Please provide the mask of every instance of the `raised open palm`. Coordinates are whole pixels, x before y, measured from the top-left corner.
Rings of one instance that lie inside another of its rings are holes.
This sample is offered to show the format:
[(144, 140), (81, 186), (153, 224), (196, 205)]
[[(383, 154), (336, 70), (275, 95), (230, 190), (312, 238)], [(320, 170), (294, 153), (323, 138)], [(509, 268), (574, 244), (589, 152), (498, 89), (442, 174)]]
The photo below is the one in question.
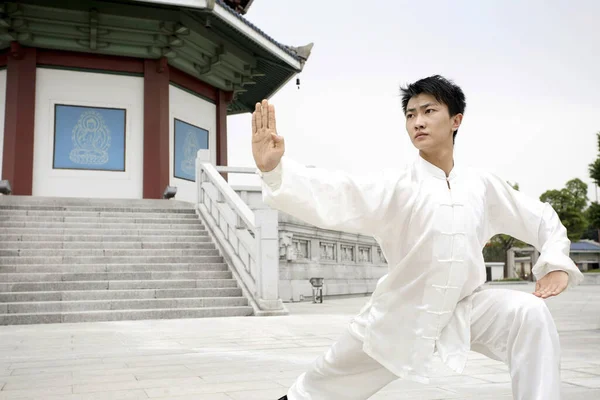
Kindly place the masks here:
[(254, 111), (252, 115), (252, 149), (255, 162), (257, 166), (261, 171), (266, 172), (273, 170), (279, 163), (285, 151), (285, 147), (284, 138), (277, 135), (276, 128), (275, 109), (273, 105), (268, 103), (266, 99), (261, 103), (257, 103)]

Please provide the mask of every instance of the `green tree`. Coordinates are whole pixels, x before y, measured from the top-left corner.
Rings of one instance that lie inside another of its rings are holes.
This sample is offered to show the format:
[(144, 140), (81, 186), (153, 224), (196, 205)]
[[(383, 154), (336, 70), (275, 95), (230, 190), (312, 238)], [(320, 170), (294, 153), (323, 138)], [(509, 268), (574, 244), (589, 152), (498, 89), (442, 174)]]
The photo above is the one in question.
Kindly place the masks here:
[(596, 202), (592, 202), (585, 212), (585, 216), (588, 222), (587, 230), (584, 235), (584, 238), (599, 241), (600, 219), (600, 204)]
[(577, 178), (571, 180), (566, 183), (566, 189), (572, 196), (571, 203), (570, 205), (574, 208), (583, 212), (586, 207), (588, 200), (587, 195), (588, 189), (588, 185), (579, 179)]
[[(598, 185), (600, 185), (600, 155), (593, 163), (589, 164), (589, 170), (590, 178)], [(600, 152), (600, 132), (598, 132), (597, 134), (598, 148)]]
[(580, 240), (587, 227), (587, 220), (584, 212), (588, 201), (587, 196), (587, 184), (577, 178), (566, 182), (566, 187), (560, 190), (549, 190), (543, 193), (540, 197), (540, 201), (549, 203), (557, 213), (561, 221), (567, 230), (567, 235), (572, 242)]
[[(594, 239), (600, 241), (600, 205), (596, 202), (592, 202), (585, 213), (588, 223), (587, 231), (585, 233), (585, 238)], [(600, 154), (595, 161), (589, 165), (589, 176), (597, 186), (600, 186)], [(598, 149), (600, 153), (600, 132), (597, 133)]]

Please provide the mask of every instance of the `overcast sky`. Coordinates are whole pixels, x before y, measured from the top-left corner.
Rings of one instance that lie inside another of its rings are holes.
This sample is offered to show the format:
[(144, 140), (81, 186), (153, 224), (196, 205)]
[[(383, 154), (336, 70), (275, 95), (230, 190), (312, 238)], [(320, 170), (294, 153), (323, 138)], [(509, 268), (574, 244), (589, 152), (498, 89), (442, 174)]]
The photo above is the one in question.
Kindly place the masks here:
[[(435, 74), (441, 74), (461, 86), (467, 97), (467, 110), (457, 137), (455, 156), (457, 163), (475, 166), (494, 172), (506, 180), (519, 183), (522, 192), (537, 197), (549, 189), (561, 189), (569, 179), (579, 178), (588, 183), (590, 200), (596, 200), (595, 189), (588, 175), (588, 166), (598, 155), (596, 132), (600, 131), (600, 0), (544, 0), (428, 1), (382, 0), (378, 1), (272, 0), (255, 0), (246, 17), (281, 43), (298, 46), (314, 41), (315, 47), (300, 77), (300, 90), (293, 80), (270, 100), (276, 105), (279, 133), (286, 138), (286, 155), (302, 163), (359, 174), (385, 168), (403, 167), (418, 155), (406, 132), (398, 86)], [(250, 145), (251, 114), (228, 118), (229, 166), (254, 166)], [(243, 183), (234, 177), (232, 183)]]

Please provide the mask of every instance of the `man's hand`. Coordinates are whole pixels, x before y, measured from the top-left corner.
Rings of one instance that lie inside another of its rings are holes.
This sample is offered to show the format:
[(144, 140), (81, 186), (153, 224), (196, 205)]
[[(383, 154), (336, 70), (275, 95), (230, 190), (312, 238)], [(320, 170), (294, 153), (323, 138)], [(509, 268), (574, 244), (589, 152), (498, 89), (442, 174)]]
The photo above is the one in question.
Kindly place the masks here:
[(536, 289), (533, 294), (544, 299), (550, 297), (555, 296), (561, 293), (567, 287), (569, 278), (567, 272), (558, 270), (549, 273), (536, 282)]
[(252, 149), (255, 162), (257, 166), (261, 171), (266, 172), (273, 170), (279, 163), (285, 151), (285, 145), (283, 137), (277, 135), (276, 128), (275, 110), (273, 105), (268, 104), (267, 100), (263, 100), (262, 104), (258, 102), (252, 115)]

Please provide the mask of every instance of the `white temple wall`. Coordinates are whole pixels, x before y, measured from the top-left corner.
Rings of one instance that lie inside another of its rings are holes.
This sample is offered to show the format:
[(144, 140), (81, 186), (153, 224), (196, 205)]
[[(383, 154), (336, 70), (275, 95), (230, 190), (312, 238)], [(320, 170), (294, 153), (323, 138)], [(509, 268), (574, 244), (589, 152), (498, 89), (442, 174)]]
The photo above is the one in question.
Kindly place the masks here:
[(33, 196), (46, 196), (100, 198), (142, 198), (143, 184), (143, 122), (144, 82), (143, 77), (42, 68), (37, 68), (34, 142)]
[(200, 97), (170, 84), (169, 92), (170, 114), (170, 185), (177, 187), (176, 199), (191, 202), (196, 202), (195, 162), (197, 149), (207, 147), (210, 151), (211, 163), (216, 165), (216, 105)]

